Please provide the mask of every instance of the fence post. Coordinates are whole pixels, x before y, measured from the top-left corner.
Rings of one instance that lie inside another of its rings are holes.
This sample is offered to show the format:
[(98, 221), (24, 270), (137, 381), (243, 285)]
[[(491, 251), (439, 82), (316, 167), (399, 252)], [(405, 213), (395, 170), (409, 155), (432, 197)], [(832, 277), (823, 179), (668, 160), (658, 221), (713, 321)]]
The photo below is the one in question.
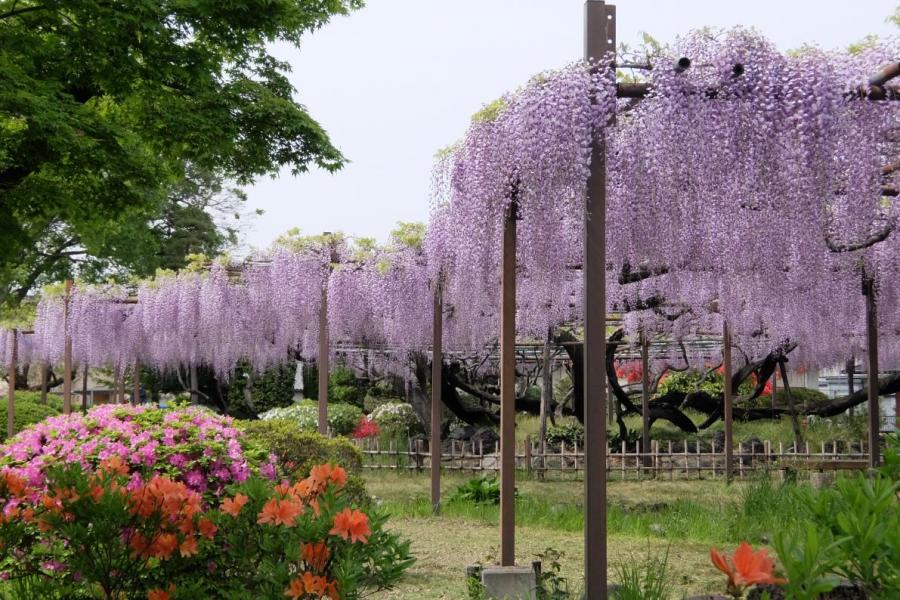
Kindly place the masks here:
[(526, 436), (525, 441), (525, 453), (526, 471), (528, 475), (532, 475), (532, 445), (530, 436)]

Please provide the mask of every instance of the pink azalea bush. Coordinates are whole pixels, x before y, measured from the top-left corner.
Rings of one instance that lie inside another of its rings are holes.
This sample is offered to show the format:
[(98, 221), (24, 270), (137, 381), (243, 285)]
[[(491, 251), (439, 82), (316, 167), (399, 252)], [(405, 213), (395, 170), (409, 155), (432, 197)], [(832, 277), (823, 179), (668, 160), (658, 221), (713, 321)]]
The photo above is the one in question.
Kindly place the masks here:
[(171, 410), (123, 405), (105, 405), (91, 409), (86, 415), (74, 414), (52, 417), (21, 432), (0, 449), (0, 471), (14, 474), (24, 479), (31, 487), (40, 489), (46, 485), (46, 471), (54, 465), (79, 463), (85, 471), (92, 471), (101, 463), (117, 456), (136, 476), (158, 474), (185, 484), (190, 490), (202, 494), (206, 501), (216, 503), (227, 485), (245, 481), (254, 473), (272, 480), (276, 479), (276, 458), (242, 439), (231, 418), (219, 416), (199, 408), (183, 408)]

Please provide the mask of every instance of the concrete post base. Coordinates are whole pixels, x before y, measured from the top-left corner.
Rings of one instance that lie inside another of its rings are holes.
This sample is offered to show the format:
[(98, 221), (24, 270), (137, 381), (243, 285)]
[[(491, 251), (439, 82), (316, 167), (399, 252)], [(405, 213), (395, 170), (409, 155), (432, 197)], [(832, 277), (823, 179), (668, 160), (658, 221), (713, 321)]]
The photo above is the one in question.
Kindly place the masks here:
[(482, 582), (489, 597), (495, 600), (536, 600), (537, 596), (535, 572), (532, 567), (505, 567), (493, 566), (484, 568), (482, 572)]

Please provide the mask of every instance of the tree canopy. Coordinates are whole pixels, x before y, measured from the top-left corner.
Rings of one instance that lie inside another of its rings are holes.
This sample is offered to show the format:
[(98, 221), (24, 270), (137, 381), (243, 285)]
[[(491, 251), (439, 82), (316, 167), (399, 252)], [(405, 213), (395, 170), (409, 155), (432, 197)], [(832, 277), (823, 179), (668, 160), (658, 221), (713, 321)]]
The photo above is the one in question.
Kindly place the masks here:
[[(302, 35), (323, 26), (332, 16), (346, 14), (362, 5), (361, 0), (241, 0), (225, 2), (150, 0), (111, 2), (103, 0), (1, 0), (0, 5), (0, 222), (0, 301), (9, 300), (13, 290), (58, 263), (61, 255), (75, 246), (93, 256), (117, 256), (122, 244), (113, 243), (135, 223), (150, 224), (163, 215), (169, 194), (190, 168), (242, 184), (286, 166), (296, 174), (315, 166), (334, 172), (346, 160), (298, 100), (286, 75), (290, 67), (269, 54), (271, 42), (299, 43)], [(43, 256), (29, 264), (27, 253), (44, 242)]]

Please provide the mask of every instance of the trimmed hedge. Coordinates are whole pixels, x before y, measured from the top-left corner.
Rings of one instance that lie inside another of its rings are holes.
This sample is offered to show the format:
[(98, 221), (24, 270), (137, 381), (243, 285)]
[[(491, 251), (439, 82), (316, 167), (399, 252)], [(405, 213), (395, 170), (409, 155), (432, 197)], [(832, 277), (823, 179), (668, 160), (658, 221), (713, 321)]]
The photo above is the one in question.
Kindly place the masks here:
[(362, 452), (345, 438), (336, 438), (330, 439), (319, 434), (304, 431), (296, 421), (280, 419), (263, 421), (236, 421), (236, 425), (243, 431), (246, 438), (255, 446), (266, 449), (277, 457), (278, 463), (283, 471), (297, 478), (304, 478), (308, 476), (312, 466), (325, 463), (333, 463), (344, 467), (348, 473), (347, 493), (352, 494), (357, 501), (364, 502), (369, 501), (361, 475), (362, 469)]
[[(15, 429), (17, 433), (30, 425), (37, 423), (48, 417), (57, 415), (62, 412), (62, 399), (58, 396), (48, 393), (48, 403), (44, 404), (40, 402), (40, 393), (21, 390), (16, 390), (15, 399)], [(7, 400), (5, 394), (0, 403), (0, 422), (2, 426), (0, 430), (0, 442), (6, 441)]]

